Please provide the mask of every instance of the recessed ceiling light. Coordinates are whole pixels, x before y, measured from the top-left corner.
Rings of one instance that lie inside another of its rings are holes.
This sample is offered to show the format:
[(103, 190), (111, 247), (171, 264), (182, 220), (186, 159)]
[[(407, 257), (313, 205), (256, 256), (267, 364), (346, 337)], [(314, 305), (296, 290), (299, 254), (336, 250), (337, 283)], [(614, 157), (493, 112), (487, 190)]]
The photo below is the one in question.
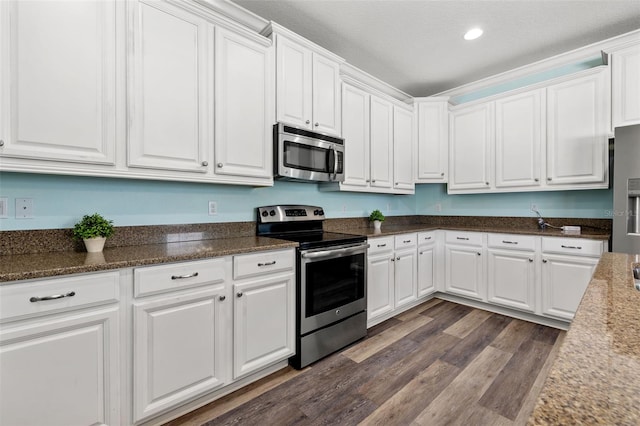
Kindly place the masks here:
[(478, 38), (483, 34), (483, 30), (479, 28), (474, 28), (469, 30), (465, 33), (464, 38), (466, 40), (473, 40)]

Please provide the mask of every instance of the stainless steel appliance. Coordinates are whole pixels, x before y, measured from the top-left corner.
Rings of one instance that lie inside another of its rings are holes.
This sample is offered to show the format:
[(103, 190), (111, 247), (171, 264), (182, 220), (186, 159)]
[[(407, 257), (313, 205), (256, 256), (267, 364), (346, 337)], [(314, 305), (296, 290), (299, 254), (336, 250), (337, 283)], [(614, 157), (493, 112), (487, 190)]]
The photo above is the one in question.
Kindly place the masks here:
[(367, 246), (366, 237), (323, 231), (324, 210), (315, 206), (282, 205), (276, 206), (257, 207), (257, 234), (298, 242), (297, 255), (296, 322), (296, 355), (289, 360), (295, 368), (301, 368), (366, 336), (366, 286)]
[(274, 126), (274, 172), (275, 176), (282, 179), (304, 181), (344, 181), (344, 139), (302, 129), (280, 123)]
[(620, 127), (615, 129), (614, 150), (614, 166), (613, 178), (614, 200), (613, 223), (612, 251), (633, 254), (640, 254), (640, 125)]

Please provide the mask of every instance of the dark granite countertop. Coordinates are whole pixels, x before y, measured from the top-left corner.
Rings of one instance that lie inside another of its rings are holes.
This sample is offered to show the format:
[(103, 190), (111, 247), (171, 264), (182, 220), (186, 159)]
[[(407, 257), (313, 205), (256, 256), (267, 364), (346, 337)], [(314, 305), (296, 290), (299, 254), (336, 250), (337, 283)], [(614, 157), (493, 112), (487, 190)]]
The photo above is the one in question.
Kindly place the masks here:
[(0, 256), (0, 283), (21, 280), (99, 271), (139, 266), (201, 259), (249, 252), (297, 247), (297, 243), (276, 239), (251, 236), (251, 237), (226, 238), (205, 240), (117, 247), (105, 248), (102, 253), (92, 253), (68, 251)]
[(528, 425), (559, 425), (582, 424), (615, 425), (640, 425), (640, 342), (640, 292), (634, 288), (634, 281), (631, 270), (632, 265), (640, 263), (640, 255), (605, 253), (601, 258), (577, 311), (538, 399), (537, 403)]

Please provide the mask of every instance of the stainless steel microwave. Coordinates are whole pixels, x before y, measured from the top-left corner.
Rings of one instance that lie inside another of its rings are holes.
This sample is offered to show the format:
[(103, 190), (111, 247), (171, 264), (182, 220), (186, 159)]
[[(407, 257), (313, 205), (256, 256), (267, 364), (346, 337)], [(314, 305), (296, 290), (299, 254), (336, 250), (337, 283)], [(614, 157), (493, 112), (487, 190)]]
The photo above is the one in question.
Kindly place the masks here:
[(315, 132), (280, 123), (274, 125), (274, 173), (276, 178), (289, 180), (310, 181), (344, 181), (344, 139)]

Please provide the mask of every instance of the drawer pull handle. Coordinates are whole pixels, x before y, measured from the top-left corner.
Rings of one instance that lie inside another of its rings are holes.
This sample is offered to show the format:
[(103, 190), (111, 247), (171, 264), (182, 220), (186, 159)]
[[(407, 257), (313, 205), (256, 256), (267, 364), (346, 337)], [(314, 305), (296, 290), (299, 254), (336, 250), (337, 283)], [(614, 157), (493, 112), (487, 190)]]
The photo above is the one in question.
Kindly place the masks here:
[(433, 238), (429, 236), (430, 237), (425, 237), (424, 240), (429, 240)]
[(378, 244), (377, 246), (378, 248), (385, 247), (387, 246), (386, 242), (385, 244)]
[(466, 241), (470, 239), (466, 237), (456, 237), (457, 240), (462, 240)]
[(181, 279), (185, 279), (195, 277), (196, 277), (200, 274), (197, 272), (195, 272), (195, 273), (183, 275), (172, 275), (171, 278), (173, 280)]
[(517, 242), (505, 240), (503, 240), (502, 243), (507, 244), (512, 244), (516, 245), (519, 243)]
[(580, 250), (583, 248), (579, 246), (569, 246), (561, 245), (562, 248), (572, 249), (576, 249)]
[(403, 240), (403, 243), (407, 244), (405, 243), (411, 243), (411, 240)]
[(263, 263), (258, 263), (257, 265), (258, 267), (271, 266), (276, 264), (276, 263), (275, 259), (274, 261)]
[(32, 297), (28, 300), (33, 303), (42, 301), (53, 300), (69, 297), (73, 297), (76, 293), (72, 291), (66, 294), (60, 294), (48, 296), (40, 297)]

